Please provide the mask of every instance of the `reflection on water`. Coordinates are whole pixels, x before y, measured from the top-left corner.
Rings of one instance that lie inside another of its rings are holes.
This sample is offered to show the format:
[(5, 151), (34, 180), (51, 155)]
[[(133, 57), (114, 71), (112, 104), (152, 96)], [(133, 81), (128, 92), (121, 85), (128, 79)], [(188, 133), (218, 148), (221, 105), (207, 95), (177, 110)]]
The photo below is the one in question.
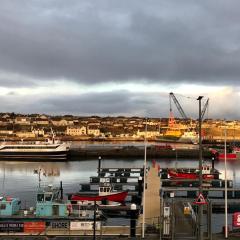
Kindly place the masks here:
[[(98, 160), (88, 160), (84, 161), (62, 162), (11, 162), (13, 161), (5, 162), (0, 162), (0, 170), (1, 192), (5, 191), (8, 195), (9, 192), (15, 196), (21, 192), (30, 191), (34, 191), (38, 184), (38, 175), (34, 174), (34, 170), (38, 170), (41, 169), (41, 176), (42, 184), (58, 184), (61, 180), (66, 190), (71, 190), (78, 189), (79, 182), (88, 182), (90, 176), (96, 175), (98, 163)], [(136, 160), (127, 160), (121, 159), (119, 160), (102, 160), (102, 167), (143, 167), (143, 160), (140, 159)], [(179, 159), (177, 162), (172, 160), (160, 160), (156, 160), (160, 165), (161, 168), (173, 168), (177, 165), (179, 167), (198, 167), (198, 160), (185, 160)], [(227, 173), (228, 179), (232, 179), (236, 186), (240, 186), (240, 161), (227, 162)], [(224, 162), (216, 162), (214, 167), (223, 173), (219, 176), (224, 179)], [(151, 164), (151, 160), (149, 160), (149, 164)]]
[[(45, 186), (49, 184), (58, 185), (62, 180), (65, 193), (70, 192), (78, 191), (80, 182), (88, 182), (90, 176), (95, 176), (97, 172), (98, 160), (86, 160), (84, 161), (62, 162), (7, 162), (0, 162), (0, 188), (1, 194), (5, 194), (12, 196), (19, 197), (22, 202), (22, 206), (35, 206), (35, 198), (37, 187), (39, 184), (38, 174), (34, 174), (34, 170), (39, 170), (40, 168), (42, 172), (41, 177), (41, 185)], [(102, 160), (102, 167), (108, 168), (125, 167), (143, 167), (143, 159), (131, 160), (122, 159), (118, 160), (111, 159), (113, 160)], [(189, 160), (178, 159), (178, 161), (170, 160), (155, 159), (162, 169), (168, 167), (168, 168), (177, 166), (189, 168), (194, 167), (198, 168), (198, 160)], [(228, 179), (232, 179), (235, 185), (236, 186), (240, 187), (240, 161), (227, 162), (227, 173)], [(215, 162), (215, 168), (222, 172), (220, 177), (224, 179), (224, 162)], [(222, 226), (224, 223), (224, 218), (220, 219), (217, 225)], [(152, 159), (149, 159), (148, 164), (151, 164)]]
[[(39, 184), (39, 177), (37, 173), (40, 169), (41, 171), (40, 180), (41, 186), (46, 186), (49, 184), (58, 185), (62, 180), (65, 193), (69, 192), (78, 191), (80, 182), (88, 182), (90, 176), (96, 175), (98, 163), (98, 160), (87, 160), (85, 161), (61, 162), (14, 162), (10, 161), (0, 162), (0, 181), (1, 193), (20, 198), (27, 206), (34, 205), (35, 201), (35, 195), (37, 188)], [(102, 160), (102, 167), (124, 167), (128, 166), (135, 167), (142, 167), (142, 160), (131, 161), (131, 162), (123, 160)]]

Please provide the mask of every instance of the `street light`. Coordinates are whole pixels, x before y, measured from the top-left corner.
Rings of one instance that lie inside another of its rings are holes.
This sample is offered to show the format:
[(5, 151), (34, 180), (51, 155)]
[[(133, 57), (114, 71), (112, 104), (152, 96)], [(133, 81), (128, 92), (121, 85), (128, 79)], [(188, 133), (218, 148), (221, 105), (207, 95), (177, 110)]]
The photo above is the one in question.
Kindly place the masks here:
[(143, 206), (142, 223), (142, 238), (145, 238), (145, 210), (146, 194), (146, 172), (147, 156), (147, 135), (146, 137), (147, 133), (147, 120), (146, 118), (145, 126), (144, 143), (144, 171), (143, 188)]
[(94, 216), (93, 223), (93, 240), (97, 239), (96, 238), (96, 199), (94, 202), (94, 214), (93, 218)]
[(227, 240), (228, 236), (228, 221), (227, 217), (228, 213), (227, 195), (227, 165), (226, 161), (227, 159), (226, 154), (227, 156), (226, 149), (226, 138), (227, 132), (226, 134), (226, 129), (225, 127), (225, 132), (224, 136), (225, 134), (224, 141), (224, 158), (225, 162), (224, 160), (225, 164), (224, 163), (225, 167), (225, 237)]
[[(202, 159), (202, 136), (201, 129), (202, 125), (201, 108), (201, 101), (203, 97), (204, 96), (200, 96), (196, 99), (199, 101), (199, 194), (202, 194)], [(204, 206), (200, 205), (198, 207), (198, 240), (202, 240), (203, 239), (202, 222), (203, 211), (203, 207)]]

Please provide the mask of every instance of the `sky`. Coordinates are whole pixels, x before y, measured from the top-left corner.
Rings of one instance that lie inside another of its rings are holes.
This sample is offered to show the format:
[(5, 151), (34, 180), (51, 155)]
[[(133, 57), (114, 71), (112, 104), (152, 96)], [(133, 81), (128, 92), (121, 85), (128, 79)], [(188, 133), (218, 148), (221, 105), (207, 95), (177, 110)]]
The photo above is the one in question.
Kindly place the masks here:
[[(240, 112), (238, 108), (238, 103), (240, 99), (240, 0), (204, 0), (198, 1), (178, 0), (68, 0), (1, 0), (0, 13), (0, 112), (33, 113), (43, 113), (53, 115), (62, 115), (69, 114), (81, 116), (89, 116), (93, 115), (108, 116), (169, 117), (169, 92), (174, 93), (188, 117), (197, 118), (198, 112), (197, 96), (204, 96), (202, 106), (209, 97), (209, 109), (204, 117), (226, 119), (240, 119)], [(173, 104), (173, 112), (176, 117), (180, 116), (177, 110)]]

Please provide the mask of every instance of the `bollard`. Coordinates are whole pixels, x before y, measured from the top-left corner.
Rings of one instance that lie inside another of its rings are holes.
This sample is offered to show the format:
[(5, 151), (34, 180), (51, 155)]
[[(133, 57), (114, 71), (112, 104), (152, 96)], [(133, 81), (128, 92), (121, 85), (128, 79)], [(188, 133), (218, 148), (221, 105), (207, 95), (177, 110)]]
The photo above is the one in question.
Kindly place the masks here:
[(136, 223), (137, 213), (137, 209), (136, 204), (131, 204), (130, 209), (131, 210), (130, 215), (130, 236), (131, 238), (135, 238), (136, 236)]
[(143, 178), (140, 176), (138, 179), (138, 196), (142, 197), (140, 196), (142, 196), (143, 188)]
[(100, 176), (101, 162), (101, 156), (99, 156), (98, 161), (98, 176)]

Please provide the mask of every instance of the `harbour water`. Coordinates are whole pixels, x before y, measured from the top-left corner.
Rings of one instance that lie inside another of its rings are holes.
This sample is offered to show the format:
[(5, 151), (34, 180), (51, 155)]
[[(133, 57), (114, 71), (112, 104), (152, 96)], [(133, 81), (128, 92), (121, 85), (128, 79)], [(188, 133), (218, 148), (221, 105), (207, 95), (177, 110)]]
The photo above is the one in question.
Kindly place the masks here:
[[(16, 162), (10, 161), (0, 162), (0, 173), (1, 193), (14, 197), (18, 197), (21, 199), (23, 207), (35, 206), (35, 196), (38, 185), (45, 186), (51, 184), (55, 186), (59, 184), (62, 180), (65, 193), (74, 192), (79, 190), (79, 183), (88, 182), (90, 176), (95, 176), (96, 174), (98, 163), (98, 159), (94, 160), (86, 160), (62, 162), (26, 162), (22, 161)], [(198, 159), (148, 159), (149, 166), (153, 160), (162, 167), (198, 167)], [(110, 168), (132, 167), (143, 167), (143, 159), (110, 159), (106, 160), (102, 159), (102, 167)], [(235, 186), (240, 186), (240, 161), (238, 162), (228, 162), (227, 165), (228, 170), (227, 173), (228, 179), (232, 179)], [(221, 231), (224, 224), (224, 214), (213, 214), (213, 231), (217, 232)], [(224, 178), (224, 162), (215, 162), (215, 168), (222, 172), (221, 178)], [(231, 225), (231, 215), (229, 215), (229, 222)], [(40, 175), (36, 173), (40, 171)]]

